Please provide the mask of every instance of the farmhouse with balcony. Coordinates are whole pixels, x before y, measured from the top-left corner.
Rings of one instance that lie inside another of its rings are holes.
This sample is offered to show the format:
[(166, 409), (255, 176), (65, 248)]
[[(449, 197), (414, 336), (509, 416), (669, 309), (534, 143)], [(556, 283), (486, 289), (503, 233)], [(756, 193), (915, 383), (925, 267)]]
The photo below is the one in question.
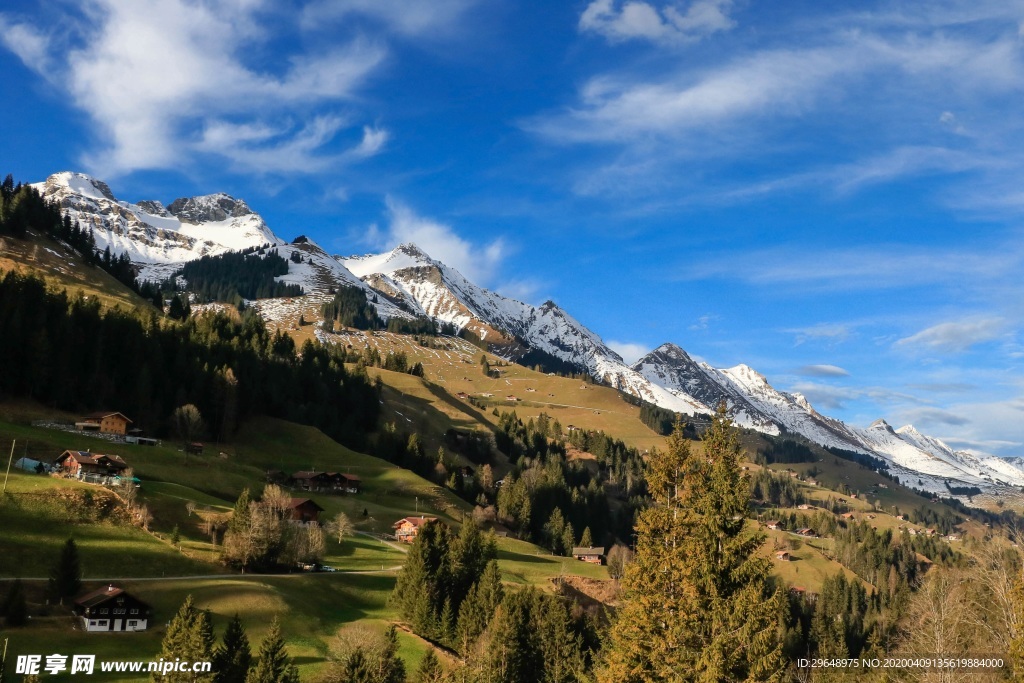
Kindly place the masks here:
[(69, 450), (62, 453), (54, 462), (54, 468), (63, 475), (80, 479), (86, 476), (107, 476), (111, 477), (120, 475), (124, 470), (128, 469), (128, 464), (119, 456), (115, 455), (93, 454), (89, 451), (75, 451)]
[(83, 629), (88, 632), (107, 631), (143, 631), (147, 629), (152, 610), (150, 606), (121, 589), (111, 584), (105, 587), (84, 594), (74, 600), (74, 613), (81, 618)]
[(120, 412), (102, 411), (85, 416), (79, 421), (75, 423), (76, 430), (96, 432), (107, 434), (126, 435), (128, 431), (128, 425), (133, 422)]
[(396, 522), (393, 526), (397, 540), (406, 543), (413, 543), (422, 527), (431, 522), (437, 521), (437, 517), (431, 517), (421, 516), (419, 517), (410, 517), (404, 518)]

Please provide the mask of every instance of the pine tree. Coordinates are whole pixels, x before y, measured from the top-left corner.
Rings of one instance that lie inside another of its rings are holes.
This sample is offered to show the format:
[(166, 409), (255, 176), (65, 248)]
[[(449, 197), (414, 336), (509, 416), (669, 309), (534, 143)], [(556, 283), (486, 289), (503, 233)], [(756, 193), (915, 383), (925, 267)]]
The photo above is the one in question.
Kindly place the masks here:
[(298, 683), (298, 676), (297, 671), (286, 651), (277, 618), (275, 617), (271, 623), (270, 630), (261, 644), (259, 651), (246, 679), (246, 683)]
[(584, 529), (584, 530), (579, 543), (580, 547), (584, 547), (588, 548), (593, 547), (593, 541), (591, 532), (589, 526)]
[(568, 607), (564, 601), (554, 596), (542, 596), (538, 604), (535, 617), (540, 638), (544, 674), (543, 683), (575, 683), (584, 680), (585, 662), (582, 649), (582, 638), (573, 628), (571, 615)]
[(430, 648), (424, 657), (416, 673), (413, 683), (442, 683), (445, 675), (439, 659), (434, 648)]
[(63, 604), (64, 600), (76, 596), (81, 590), (81, 569), (77, 546), (73, 539), (69, 538), (62, 548), (57, 562), (50, 571), (49, 587), (51, 594)]
[(651, 457), (647, 484), (655, 503), (638, 517), (636, 557), (624, 572), (624, 604), (611, 630), (598, 680), (602, 683), (630, 683), (672, 681), (780, 681), (783, 664), (777, 624), (782, 592), (769, 590), (770, 561), (755, 554), (764, 537), (743, 532), (750, 487), (739, 466), (737, 439), (723, 408), (719, 409), (703, 439), (702, 455), (692, 454), (681, 424), (677, 422), (666, 450)]
[(178, 525), (174, 525), (172, 531), (170, 540), (173, 547), (179, 547), (181, 542), (181, 538), (179, 529)]
[[(214, 640), (209, 612), (197, 608), (191, 595), (189, 595), (169, 624), (162, 642), (160, 657), (167, 662), (177, 659), (184, 661), (211, 661), (213, 654)], [(205, 682), (213, 680), (213, 674), (194, 674), (190, 672), (171, 672), (165, 675), (156, 673), (152, 675), (153, 682), (184, 683)]]
[(252, 663), (252, 656), (249, 641), (237, 613), (228, 624), (220, 644), (215, 650), (212, 658), (214, 674), (214, 683), (245, 683), (247, 675)]
[(26, 600), (23, 585), (20, 579), (15, 579), (11, 584), (3, 603), (0, 606), (0, 616), (5, 617), (5, 623), (7, 627), (19, 627), (24, 625), (28, 620), (28, 613)]
[(538, 673), (543, 672), (543, 655), (541, 649), (540, 636), (533, 621), (533, 609), (538, 597), (535, 589), (529, 588), (506, 596), (495, 616), (489, 629), (490, 640), (483, 656), (481, 678), (489, 683), (518, 683), (538, 680)]

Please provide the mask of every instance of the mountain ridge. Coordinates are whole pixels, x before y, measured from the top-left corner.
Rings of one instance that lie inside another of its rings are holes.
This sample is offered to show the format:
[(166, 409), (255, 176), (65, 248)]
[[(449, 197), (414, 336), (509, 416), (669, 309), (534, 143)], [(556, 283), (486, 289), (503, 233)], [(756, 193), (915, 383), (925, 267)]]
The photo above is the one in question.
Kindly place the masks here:
[[(517, 362), (537, 351), (578, 369), (615, 388), (656, 405), (685, 414), (711, 414), (723, 401), (739, 426), (776, 436), (799, 435), (819, 445), (881, 458), (900, 479), (918, 478), (920, 488), (936, 493), (948, 493), (947, 481), (952, 480), (985, 489), (1024, 485), (1024, 457), (1018, 462), (953, 449), (940, 440), (922, 434), (909, 425), (896, 431), (881, 419), (866, 428), (853, 427), (816, 411), (805, 396), (777, 391), (761, 373), (743, 363), (723, 370), (695, 360), (679, 346), (668, 341), (629, 365), (596, 334), (551, 300), (537, 306), (512, 299), (472, 283), (456, 269), (434, 259), (414, 243), (404, 243), (385, 253), (333, 257), (310, 239), (291, 245), (277, 237), (266, 223), (244, 201), (223, 193), (176, 199), (167, 206), (150, 199), (132, 204), (117, 200), (107, 184), (83, 174), (61, 172), (36, 185), (46, 197), (58, 203), (71, 217), (94, 229), (99, 248), (127, 254), (145, 279), (159, 279), (193, 258), (272, 243), (286, 259), (298, 251), (299, 259), (279, 281), (302, 285), (308, 296), (304, 310), (318, 310), (338, 285), (360, 288), (382, 318), (423, 316), (475, 333), (498, 354)], [(251, 302), (263, 316), (274, 321), (302, 306), (291, 299)]]

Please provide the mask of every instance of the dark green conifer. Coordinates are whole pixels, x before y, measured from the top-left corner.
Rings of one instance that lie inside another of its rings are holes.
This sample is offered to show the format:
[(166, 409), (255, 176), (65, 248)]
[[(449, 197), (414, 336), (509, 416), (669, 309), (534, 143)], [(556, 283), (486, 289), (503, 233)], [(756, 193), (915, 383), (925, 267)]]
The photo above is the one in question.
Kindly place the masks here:
[(252, 655), (249, 641), (237, 613), (233, 619), (228, 623), (220, 645), (214, 651), (212, 660), (214, 673), (214, 683), (245, 683), (247, 675), (252, 663)]
[(51, 594), (63, 604), (65, 599), (74, 598), (81, 590), (81, 578), (82, 574), (77, 547), (73, 539), (69, 538), (62, 547), (60, 554), (50, 573), (49, 585)]
[(271, 623), (270, 630), (261, 644), (253, 665), (250, 669), (246, 679), (246, 683), (298, 683), (298, 677), (297, 670), (287, 653), (281, 633), (279, 622), (275, 616)]
[[(195, 662), (212, 660), (214, 643), (212, 628), (209, 612), (197, 608), (191, 595), (189, 595), (169, 624), (162, 642), (160, 657), (166, 661), (181, 660)], [(197, 674), (189, 672), (172, 672), (165, 674), (153, 673), (152, 678), (153, 682), (182, 683), (208, 682), (213, 680), (213, 673)]]

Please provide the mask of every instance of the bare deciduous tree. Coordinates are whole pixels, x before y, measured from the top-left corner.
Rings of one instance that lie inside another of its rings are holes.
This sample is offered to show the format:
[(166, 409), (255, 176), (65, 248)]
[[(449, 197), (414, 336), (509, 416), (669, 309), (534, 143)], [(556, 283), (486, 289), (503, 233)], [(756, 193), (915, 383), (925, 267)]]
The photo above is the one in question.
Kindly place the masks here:
[(342, 543), (344, 537), (354, 533), (354, 526), (347, 514), (341, 512), (328, 522), (327, 527), (327, 531), (336, 539), (338, 543)]

